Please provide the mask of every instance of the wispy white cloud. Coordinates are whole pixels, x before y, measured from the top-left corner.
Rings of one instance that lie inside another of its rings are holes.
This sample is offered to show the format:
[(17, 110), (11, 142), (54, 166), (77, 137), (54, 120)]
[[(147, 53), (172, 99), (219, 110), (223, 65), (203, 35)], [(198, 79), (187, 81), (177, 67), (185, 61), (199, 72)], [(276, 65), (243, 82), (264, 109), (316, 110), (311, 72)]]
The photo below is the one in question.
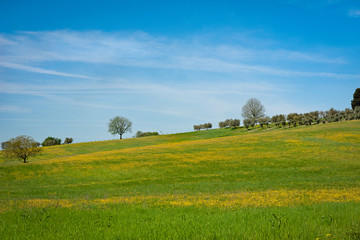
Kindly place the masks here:
[[(282, 86), (275, 84), (266, 83), (234, 82), (232, 83), (220, 82), (207, 83), (203, 82), (198, 82), (183, 84), (179, 83), (175, 84), (137, 82), (120, 80), (107, 84), (96, 83), (88, 84), (84, 84), (80, 82), (76, 82), (65, 85), (58, 84), (50, 85), (46, 85), (26, 83), (13, 83), (0, 81), (0, 93), (34, 96), (46, 99), (46, 102), (52, 102), (56, 104), (75, 106), (80, 106), (88, 109), (115, 110), (120, 111), (148, 113), (155, 113), (163, 115), (202, 120), (203, 118), (198, 114), (201, 108), (203, 116), (207, 114), (215, 118), (233, 110), (238, 108), (238, 102), (231, 101), (231, 99), (238, 98), (246, 98), (254, 96), (262, 96), (266, 97), (287, 90)], [(140, 104), (118, 104), (113, 100), (115, 96), (120, 96), (125, 94), (130, 99), (135, 99), (139, 96), (146, 100)], [(96, 101), (93, 96), (102, 96), (103, 101)], [(164, 103), (162, 99), (167, 99)]]
[(349, 11), (348, 15), (351, 17), (355, 18), (359, 18), (360, 16), (360, 10), (356, 9), (353, 9)]
[(0, 67), (2, 67), (14, 69), (31, 72), (44, 74), (60, 76), (67, 77), (79, 78), (88, 79), (100, 79), (88, 76), (77, 74), (66, 73), (53, 70), (44, 69), (30, 66), (28, 66), (21, 64), (5, 62), (0, 62)]
[(179, 83), (175, 85), (169, 84), (138, 82), (119, 80), (108, 84), (94, 83), (90, 84), (86, 84), (82, 82), (76, 82), (63, 85), (60, 84), (46, 85), (23, 83), (15, 83), (0, 81), (0, 93), (13, 94), (21, 94), (25, 95), (44, 94), (60, 95), (65, 94), (111, 94), (122, 93), (154, 95), (163, 95), (176, 96), (176, 95), (183, 96), (185, 92), (190, 95), (194, 94), (203, 95), (221, 95), (234, 94), (245, 95), (254, 93), (267, 95), (266, 92), (275, 92), (288, 91), (290, 90), (278, 85), (264, 82), (260, 83), (238, 82), (229, 83), (219, 82), (208, 83), (200, 82), (189, 84), (190, 83), (184, 84)]
[[(2, 66), (45, 74), (91, 79), (95, 79), (94, 77), (54, 70), (49, 70), (36, 67), (28, 66), (30, 61), (38, 63), (53, 61), (95, 63), (145, 68), (170, 69), (216, 72), (259, 74), (275, 76), (329, 77), (348, 78), (359, 78), (358, 74), (340, 73), (333, 73), (324, 71), (318, 72), (302, 70), (297, 70), (297, 63), (308, 64), (318, 63), (325, 64), (345, 64), (346, 60), (341, 57), (331, 57), (318, 53), (301, 52), (284, 49), (264, 49), (248, 48), (240, 45), (230, 44), (204, 44), (197, 37), (194, 41), (190, 39), (171, 39), (163, 37), (156, 37), (140, 32), (130, 34), (120, 33), (106, 33), (98, 31), (81, 32), (63, 31), (53, 31), (51, 32), (23, 32), (13, 35), (6, 35), (0, 36), (4, 43), (0, 45), (0, 49), (3, 53), (0, 59)], [(293, 63), (289, 69), (289, 62)]]
[(3, 113), (27, 113), (31, 111), (31, 109), (16, 105), (0, 105), (0, 112)]

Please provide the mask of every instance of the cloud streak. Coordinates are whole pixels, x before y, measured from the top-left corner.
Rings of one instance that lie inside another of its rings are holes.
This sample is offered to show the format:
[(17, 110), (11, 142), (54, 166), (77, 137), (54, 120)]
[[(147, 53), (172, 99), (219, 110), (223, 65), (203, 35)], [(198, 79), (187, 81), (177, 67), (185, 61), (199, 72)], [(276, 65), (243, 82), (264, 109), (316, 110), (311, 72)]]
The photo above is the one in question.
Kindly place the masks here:
[[(310, 77), (359, 78), (360, 74), (344, 73), (336, 73), (325, 71), (316, 72), (296, 69), (299, 62), (303, 65), (320, 64), (336, 65), (347, 64), (343, 57), (330, 57), (317, 53), (298, 52), (285, 49), (261, 49), (247, 48), (240, 45), (230, 44), (206, 44), (200, 40), (186, 39), (173, 39), (162, 37), (156, 37), (140, 32), (130, 34), (120, 33), (107, 33), (96, 31), (82, 32), (60, 31), (50, 32), (21, 32), (17, 34), (0, 36), (0, 51), (4, 53), (0, 59), (0, 66), (24, 71), (68, 77), (88, 79), (97, 79), (97, 78), (80, 74), (69, 73), (65, 71), (53, 70), (37, 67), (29, 66), (29, 62), (39, 64), (49, 62), (63, 62), (100, 64), (155, 69), (167, 69), (230, 73), (257, 74), (285, 77), (295, 76)], [(289, 62), (294, 64), (289, 69)]]
[(37, 73), (50, 75), (54, 75), (59, 76), (76, 78), (89, 79), (98, 79), (100, 78), (96, 78), (78, 74), (73, 74), (50, 70), (34, 67), (24, 65), (15, 63), (4, 62), (0, 62), (0, 67), (9, 68), (24, 71)]
[(349, 16), (355, 18), (359, 18), (360, 16), (360, 10), (356, 9), (358, 10), (353, 10), (355, 9), (351, 10), (350, 10), (348, 14)]
[(0, 105), (0, 112), (3, 113), (26, 113), (31, 112), (31, 109), (25, 108), (21, 106), (15, 105)]

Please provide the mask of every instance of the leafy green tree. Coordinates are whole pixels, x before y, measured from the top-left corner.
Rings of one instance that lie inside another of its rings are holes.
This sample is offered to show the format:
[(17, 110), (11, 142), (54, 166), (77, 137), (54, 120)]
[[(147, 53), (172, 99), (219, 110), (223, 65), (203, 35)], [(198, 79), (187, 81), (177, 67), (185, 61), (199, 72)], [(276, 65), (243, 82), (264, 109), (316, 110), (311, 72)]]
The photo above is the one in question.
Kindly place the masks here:
[(309, 113), (310, 116), (313, 121), (318, 122), (319, 116), (319, 111), (313, 111)]
[(64, 140), (64, 144), (71, 144), (73, 142), (73, 138), (67, 138)]
[(1, 148), (4, 150), (6, 148), (6, 144), (8, 144), (8, 141), (3, 142), (1, 144)]
[(229, 119), (229, 126), (233, 128), (239, 127), (240, 125), (240, 119)]
[(242, 108), (242, 116), (246, 119), (247, 119), (251, 120), (255, 125), (258, 121), (259, 123), (259, 119), (265, 116), (265, 109), (264, 107), (259, 100), (255, 98), (250, 98)]
[(249, 129), (249, 128), (252, 124), (252, 120), (248, 119), (244, 119), (243, 122), (245, 128), (248, 129)]
[(45, 146), (61, 145), (61, 139), (54, 137), (48, 137), (43, 141), (42, 146), (46, 147)]
[(354, 110), (356, 106), (360, 106), (360, 88), (357, 88), (354, 93), (353, 96), (353, 100), (351, 102), (352, 109)]
[(336, 120), (338, 117), (339, 111), (334, 109), (335, 108), (330, 108), (329, 110), (325, 112), (325, 118), (328, 122), (332, 122)]
[(286, 118), (289, 123), (290, 124), (291, 124), (295, 127), (296, 127), (298, 122), (299, 122), (299, 115), (296, 113), (291, 113), (287, 115)]
[(354, 110), (354, 118), (358, 120), (360, 119), (360, 106), (356, 106)]
[(278, 118), (277, 120), (278, 115), (273, 115), (275, 116), (272, 116), (270, 120), (272, 124), (276, 124), (274, 125), (278, 126)]
[(39, 143), (34, 141), (32, 137), (24, 135), (13, 138), (5, 142), (7, 143), (3, 146), (5, 156), (12, 158), (12, 157), (20, 159), (24, 162), (22, 163), (27, 163), (27, 159), (32, 156), (34, 156), (42, 150), (43, 149), (39, 148)]
[(230, 125), (230, 123), (231, 119), (226, 119), (224, 122), (225, 127), (229, 127)]
[(152, 136), (159, 135), (159, 133), (157, 132), (145, 132), (137, 131), (135, 135), (135, 137), (138, 137), (136, 138), (141, 137)]
[(285, 115), (281, 114), (277, 114), (279, 115), (276, 115), (271, 118), (271, 122), (277, 126), (279, 126), (281, 124), (285, 125), (286, 121), (286, 119)]
[(264, 120), (265, 118), (265, 123), (267, 127), (269, 127), (270, 119), (270, 117), (269, 116), (265, 116)]
[(268, 125), (266, 126), (268, 127), (270, 119), (268, 116), (266, 116), (264, 117), (259, 119), (259, 123), (261, 128), (265, 127), (264, 126), (264, 125)]
[(108, 132), (109, 132), (113, 135), (119, 134), (120, 138), (121, 139), (122, 139), (122, 135), (126, 133), (127, 132), (131, 132), (132, 130), (132, 122), (128, 119), (124, 117), (118, 116), (115, 117), (111, 119), (110, 120), (108, 124)]

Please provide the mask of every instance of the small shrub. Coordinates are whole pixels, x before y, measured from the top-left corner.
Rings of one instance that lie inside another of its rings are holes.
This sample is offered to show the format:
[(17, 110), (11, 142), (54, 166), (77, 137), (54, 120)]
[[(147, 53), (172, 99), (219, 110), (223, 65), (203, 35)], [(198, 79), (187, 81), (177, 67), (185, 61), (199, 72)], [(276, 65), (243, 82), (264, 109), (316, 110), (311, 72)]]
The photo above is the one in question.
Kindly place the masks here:
[(141, 137), (152, 136), (159, 135), (159, 133), (157, 132), (145, 132), (137, 131), (135, 137), (138, 137), (136, 138)]
[(73, 142), (73, 138), (67, 138), (64, 140), (64, 144), (71, 144)]
[(42, 146), (47, 146), (60, 145), (61, 143), (61, 139), (53, 137), (48, 137), (43, 141)]

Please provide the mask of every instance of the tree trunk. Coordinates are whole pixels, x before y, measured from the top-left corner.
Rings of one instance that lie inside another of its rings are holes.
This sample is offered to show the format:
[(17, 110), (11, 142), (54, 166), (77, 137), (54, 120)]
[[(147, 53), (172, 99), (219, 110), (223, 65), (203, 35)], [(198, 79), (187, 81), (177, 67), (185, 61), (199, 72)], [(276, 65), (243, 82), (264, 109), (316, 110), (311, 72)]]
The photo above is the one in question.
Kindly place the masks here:
[(122, 134), (120, 134), (120, 139), (122, 139)]

